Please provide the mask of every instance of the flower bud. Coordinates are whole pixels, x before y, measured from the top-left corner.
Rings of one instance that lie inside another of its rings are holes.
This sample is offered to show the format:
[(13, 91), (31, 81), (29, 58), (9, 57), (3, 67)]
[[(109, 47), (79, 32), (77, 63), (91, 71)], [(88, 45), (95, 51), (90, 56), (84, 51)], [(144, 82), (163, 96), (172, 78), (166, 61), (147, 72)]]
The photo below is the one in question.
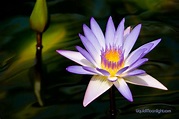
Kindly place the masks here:
[(44, 32), (46, 25), (48, 21), (48, 13), (46, 0), (36, 0), (36, 2), (30, 17), (30, 25), (32, 29), (36, 31), (41, 33)]

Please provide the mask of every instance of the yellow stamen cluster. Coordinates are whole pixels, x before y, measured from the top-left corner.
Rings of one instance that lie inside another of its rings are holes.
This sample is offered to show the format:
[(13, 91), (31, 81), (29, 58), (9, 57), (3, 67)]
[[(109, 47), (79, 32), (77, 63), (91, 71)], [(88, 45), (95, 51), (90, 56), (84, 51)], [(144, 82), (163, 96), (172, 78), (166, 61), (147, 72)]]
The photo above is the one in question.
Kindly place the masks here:
[(115, 50), (111, 50), (109, 51), (108, 51), (105, 53), (105, 57), (108, 61), (113, 62), (118, 62), (120, 58), (120, 53)]
[(109, 72), (110, 74), (110, 76), (115, 76), (115, 75), (117, 72), (118, 71), (123, 67), (123, 64), (122, 53), (120, 49), (109, 48), (111, 49), (106, 49), (106, 50), (102, 52), (101, 59), (101, 68)]

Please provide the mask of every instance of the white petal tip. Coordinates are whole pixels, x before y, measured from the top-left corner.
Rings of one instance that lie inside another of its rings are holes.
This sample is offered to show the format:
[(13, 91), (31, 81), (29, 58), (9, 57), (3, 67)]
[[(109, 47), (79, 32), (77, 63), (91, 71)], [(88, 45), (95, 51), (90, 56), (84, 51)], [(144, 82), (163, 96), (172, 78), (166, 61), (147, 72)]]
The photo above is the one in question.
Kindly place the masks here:
[(126, 78), (126, 81), (129, 83), (137, 85), (145, 86), (154, 88), (164, 90), (168, 90), (166, 87), (157, 80), (151, 76), (147, 74), (143, 74), (145, 75), (133, 76)]
[(83, 102), (83, 106), (85, 107), (89, 104), (87, 104)]
[(85, 107), (89, 105), (87, 104), (89, 104), (93, 101), (85, 100), (84, 98), (83, 103), (84, 108)]
[(164, 90), (169, 90), (164, 86), (160, 87), (158, 88)]

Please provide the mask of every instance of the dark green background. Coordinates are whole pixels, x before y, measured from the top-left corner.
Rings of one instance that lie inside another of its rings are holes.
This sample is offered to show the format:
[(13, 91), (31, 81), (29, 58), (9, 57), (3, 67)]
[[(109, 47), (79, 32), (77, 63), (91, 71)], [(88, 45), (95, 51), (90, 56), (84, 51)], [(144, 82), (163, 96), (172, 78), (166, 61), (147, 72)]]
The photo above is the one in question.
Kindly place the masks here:
[[(142, 27), (140, 35), (135, 47), (135, 48), (147, 42), (160, 38), (162, 38), (161, 43), (152, 51), (147, 56), (150, 60), (140, 68), (145, 69), (147, 73), (148, 73), (157, 79), (169, 89), (165, 91), (141, 86), (129, 85), (134, 98), (134, 102), (129, 102), (121, 96), (121, 95), (116, 89), (116, 103), (118, 111), (118, 119), (177, 119), (179, 115), (178, 99), (179, 100), (178, 89), (179, 81), (179, 14), (179, 0), (47, 0), (50, 20), (48, 28), (43, 35), (43, 58), (44, 78), (41, 82), (41, 93), (40, 97), (35, 97), (33, 85), (37, 83), (37, 78), (34, 71), (35, 57), (35, 47), (36, 43), (35, 34), (29, 27), (29, 17), (34, 6), (35, 0), (4, 0), (0, 5), (0, 85), (0, 119), (104, 119), (108, 118), (109, 110), (109, 102), (108, 91), (84, 108), (82, 105), (83, 97), (88, 83), (91, 77), (87, 76), (72, 74), (65, 70), (66, 67), (75, 63), (63, 57), (56, 53), (55, 49), (64, 49), (75, 50), (75, 45), (81, 45), (81, 43), (77, 33), (82, 33), (82, 23), (89, 25), (90, 17), (94, 17), (98, 22), (104, 31), (108, 17), (112, 16), (116, 26), (124, 16), (126, 20), (125, 26), (134, 26), (142, 22)], [(144, 113), (142, 114), (136, 113), (136, 109), (156, 109), (171, 110), (171, 113), (163, 113), (159, 114), (155, 113)], [(39, 106), (37, 99), (41, 100), (44, 104), (44, 106)]]

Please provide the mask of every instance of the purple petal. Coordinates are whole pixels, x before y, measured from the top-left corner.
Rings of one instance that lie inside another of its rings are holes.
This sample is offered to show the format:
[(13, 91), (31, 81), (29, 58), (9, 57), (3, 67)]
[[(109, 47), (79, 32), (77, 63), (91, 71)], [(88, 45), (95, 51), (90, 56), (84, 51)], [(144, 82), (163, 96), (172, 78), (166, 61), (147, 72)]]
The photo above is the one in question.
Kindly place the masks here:
[(126, 38), (130, 33), (131, 29), (130, 25), (129, 27), (127, 27), (124, 31), (124, 36), (123, 34), (125, 40)]
[(140, 75), (145, 73), (145, 71), (144, 70), (136, 69), (135, 70), (127, 72), (126, 73), (122, 75), (122, 77), (126, 77)]
[(132, 102), (133, 100), (133, 98), (130, 90), (128, 86), (124, 80), (123, 78), (120, 78), (115, 82), (114, 83), (115, 86), (123, 96), (127, 99)]
[(160, 39), (153, 41), (145, 44), (141, 46), (132, 52), (131, 54), (136, 52), (137, 51), (141, 49), (145, 49), (144, 48), (147, 50), (143, 53), (142, 58), (144, 56), (149, 52), (155, 47), (156, 47), (156, 45), (162, 40)]
[[(142, 47), (146, 47), (148, 46), (147, 52), (146, 50), (145, 54), (142, 55), (144, 56), (145, 55), (155, 48), (161, 40), (162, 39), (158, 39), (154, 41), (153, 41), (143, 45), (144, 46), (139, 47), (141, 48)], [(149, 46), (147, 45), (152, 44), (152, 46), (150, 48)]]
[(66, 70), (72, 73), (79, 74), (93, 75), (96, 74), (91, 72), (90, 72), (83, 69), (82, 66), (70, 66), (66, 68)]
[(105, 76), (109, 76), (111, 74), (107, 71), (102, 69), (96, 68), (99, 72), (100, 72)]
[(101, 76), (93, 76), (88, 85), (84, 98), (83, 102), (83, 106), (85, 107), (94, 100), (109, 89), (113, 84), (114, 83), (109, 82), (107, 79), (107, 77)]
[(141, 27), (141, 24), (138, 25), (133, 29), (124, 42), (123, 50), (125, 51), (124, 53), (124, 57), (126, 60), (126, 58), (133, 47), (139, 35)]
[(140, 59), (133, 64), (129, 66), (129, 67), (126, 71), (126, 72), (137, 68), (143, 64), (148, 61), (148, 58), (142, 58), (144, 59)]
[(124, 41), (123, 37), (124, 35), (124, 25), (125, 19), (123, 18), (118, 26), (118, 28), (117, 28), (114, 40), (115, 44), (119, 47), (121, 47)]
[(100, 54), (98, 54), (97, 50), (95, 48), (91, 43), (92, 42), (88, 42), (90, 41), (85, 38), (87, 37), (85, 37), (80, 34), (79, 33), (79, 37), (80, 37), (83, 44), (92, 57), (98, 65), (99, 65), (101, 61), (100, 62), (101, 59)]
[(144, 50), (145, 48), (145, 50), (141, 56), (141, 59), (147, 52), (148, 54), (148, 51), (152, 48), (153, 44), (154, 43), (150, 43), (143, 45), (132, 52), (131, 51), (130, 55), (135, 55), (136, 53), (137, 52), (143, 49)]
[(116, 74), (116, 76), (118, 76), (128, 69), (128, 65), (127, 67), (125, 67), (119, 70)]
[(99, 75), (104, 75), (100, 72), (95, 68), (84, 66), (83, 69), (92, 73)]
[(83, 30), (86, 37), (91, 43), (95, 48), (96, 49), (98, 53), (100, 53), (101, 47), (101, 45), (100, 45), (98, 40), (94, 34), (89, 27), (84, 24), (83, 26)]
[(93, 19), (92, 17), (90, 22), (91, 28), (92, 30), (99, 42), (102, 47), (105, 48), (105, 39), (102, 31), (97, 22), (96, 22), (94, 18)]
[(130, 66), (131, 65), (139, 59), (140, 59), (142, 55), (146, 50), (145, 47), (144, 49), (140, 49), (135, 52), (131, 53), (129, 56), (129, 58), (128, 56), (125, 62), (125, 66)]
[(84, 57), (83, 57), (81, 53), (75, 51), (61, 50), (56, 50), (58, 53), (67, 58), (83, 66), (93, 66), (93, 64), (92, 64)]
[(76, 48), (87, 60), (96, 66), (97, 66), (96, 62), (94, 60), (88, 52), (84, 49), (79, 46), (76, 46)]
[(114, 41), (115, 28), (114, 25), (111, 15), (108, 20), (105, 34), (106, 45), (108, 46), (113, 45)]
[(154, 78), (151, 76), (147, 74), (142, 74), (144, 75), (134, 76), (124, 78), (126, 79), (126, 82), (137, 85), (145, 86), (150, 87), (156, 88), (164, 90), (168, 90), (166, 87)]

